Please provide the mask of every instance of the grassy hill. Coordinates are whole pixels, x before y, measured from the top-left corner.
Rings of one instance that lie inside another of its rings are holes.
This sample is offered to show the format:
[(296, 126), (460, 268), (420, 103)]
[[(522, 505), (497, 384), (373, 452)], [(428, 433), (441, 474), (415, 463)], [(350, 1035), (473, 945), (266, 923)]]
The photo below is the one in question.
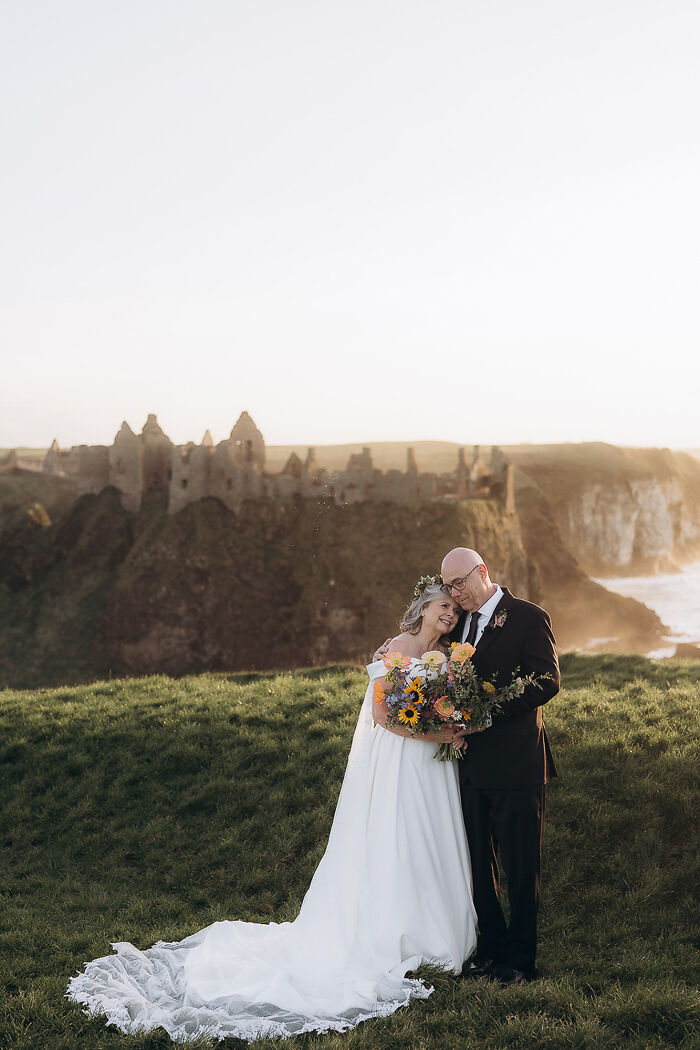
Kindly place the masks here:
[[(0, 1047), (16, 1050), (154, 1050), (171, 1046), (164, 1034), (125, 1038), (62, 997), (68, 980), (86, 960), (108, 953), (110, 940), (132, 940), (138, 947), (181, 938), (216, 920), (235, 917), (263, 922), (294, 917), (326, 842), (364, 682), (363, 670), (348, 666), (295, 672), (124, 679), (71, 688), (0, 692), (1, 868), (4, 915), (0, 960)], [(300, 1037), (283, 1044), (291, 1050), (485, 1050), (696, 1047), (698, 957), (692, 945), (698, 838), (694, 792), (698, 759), (700, 666), (611, 656), (565, 656), (562, 667), (565, 688), (545, 711), (561, 774), (548, 793), (539, 961), (542, 979), (526, 987), (508, 990), (437, 975), (434, 995), (386, 1019), (366, 1023), (350, 1034)], [(224, 1045), (243, 1049), (244, 1043), (229, 1039)], [(261, 1050), (282, 1045), (264, 1041)]]
[(12, 451), (16, 452), (17, 456), (23, 459), (35, 461), (37, 463), (42, 463), (48, 450), (44, 448), (15, 447), (12, 449), (8, 447), (2, 447), (0, 450), (0, 460), (9, 455)]

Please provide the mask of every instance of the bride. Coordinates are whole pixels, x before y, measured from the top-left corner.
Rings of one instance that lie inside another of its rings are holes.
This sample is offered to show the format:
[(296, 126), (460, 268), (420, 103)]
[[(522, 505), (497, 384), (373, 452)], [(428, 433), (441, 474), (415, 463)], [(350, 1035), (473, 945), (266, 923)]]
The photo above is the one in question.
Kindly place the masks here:
[[(164, 1028), (176, 1043), (202, 1038), (290, 1036), (305, 1032), (344, 1031), (364, 1020), (393, 1013), (413, 998), (426, 998), (433, 989), (406, 974), (427, 963), (458, 973), (476, 946), (476, 917), (472, 900), (470, 861), (463, 821), (455, 763), (434, 761), (436, 742), (453, 741), (452, 729), (411, 739), (407, 728), (386, 726), (385, 709), (373, 702), (374, 683), (387, 673), (383, 660), (368, 665), (369, 677), (325, 854), (313, 877), (297, 918), (289, 924), (218, 921), (178, 942), (159, 942), (144, 952), (127, 942), (115, 943), (116, 954), (94, 960), (70, 982), (66, 995), (128, 1034)], [(457, 622), (459, 607), (441, 587), (421, 581), (390, 648), (413, 660), (436, 648)]]

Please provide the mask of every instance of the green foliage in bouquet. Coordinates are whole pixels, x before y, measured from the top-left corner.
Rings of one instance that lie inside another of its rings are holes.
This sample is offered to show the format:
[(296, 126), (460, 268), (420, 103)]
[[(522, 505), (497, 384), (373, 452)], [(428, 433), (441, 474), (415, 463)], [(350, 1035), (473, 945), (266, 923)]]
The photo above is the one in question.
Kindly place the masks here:
[[(509, 701), (521, 695), (528, 686), (537, 685), (545, 676), (515, 674), (505, 686), (478, 676), (471, 659), (476, 649), (467, 642), (453, 645), (449, 657), (437, 650), (425, 653), (419, 662), (390, 652), (384, 660), (387, 666), (386, 687), (377, 682), (374, 700), (387, 706), (387, 725), (407, 728), (412, 735), (435, 732), (448, 725), (463, 729), (489, 728), (492, 723), (492, 714)], [(459, 755), (463, 745), (445, 742), (439, 745), (435, 757), (441, 761), (451, 761)]]

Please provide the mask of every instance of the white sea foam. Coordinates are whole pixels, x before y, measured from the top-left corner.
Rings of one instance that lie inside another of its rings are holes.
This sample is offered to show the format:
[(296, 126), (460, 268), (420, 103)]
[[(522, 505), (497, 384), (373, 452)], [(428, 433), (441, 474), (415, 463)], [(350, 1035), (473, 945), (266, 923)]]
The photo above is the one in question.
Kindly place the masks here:
[(700, 644), (700, 562), (694, 562), (677, 573), (665, 573), (651, 576), (600, 578), (596, 581), (609, 590), (640, 601), (655, 612), (671, 631), (665, 638), (671, 647), (648, 654), (658, 656), (672, 655), (676, 643), (691, 643)]

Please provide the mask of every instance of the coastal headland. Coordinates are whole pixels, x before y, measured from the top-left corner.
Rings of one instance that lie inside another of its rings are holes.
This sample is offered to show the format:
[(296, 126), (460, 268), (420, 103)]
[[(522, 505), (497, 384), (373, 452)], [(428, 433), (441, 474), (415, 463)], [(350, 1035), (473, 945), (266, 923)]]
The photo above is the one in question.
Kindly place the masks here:
[(174, 446), (151, 415), (140, 435), (123, 423), (112, 447), (6, 451), (0, 462), (0, 685), (29, 686), (85, 681), (95, 676), (277, 668), (365, 660), (381, 639), (393, 632), (419, 575), (438, 569), (441, 553), (458, 543), (478, 548), (498, 581), (550, 610), (560, 647), (645, 652), (660, 646), (665, 628), (658, 616), (640, 602), (613, 593), (590, 577), (667, 570), (700, 556), (700, 462), (691, 455), (655, 449), (626, 449), (604, 444), (461, 449), (448, 443), (385, 444), (307, 449), (268, 447), (247, 412), (242, 414), (228, 439), (215, 447), (208, 433), (199, 445)]

